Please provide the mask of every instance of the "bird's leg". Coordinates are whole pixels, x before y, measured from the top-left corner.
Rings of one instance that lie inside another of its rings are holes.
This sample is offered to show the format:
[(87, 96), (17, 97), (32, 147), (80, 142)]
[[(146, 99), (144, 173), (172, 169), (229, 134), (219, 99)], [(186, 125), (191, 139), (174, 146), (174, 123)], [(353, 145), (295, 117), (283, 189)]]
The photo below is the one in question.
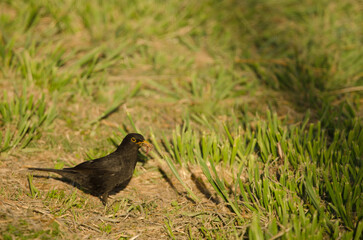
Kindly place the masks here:
[(108, 197), (108, 192), (104, 193), (104, 194), (100, 196), (100, 200), (102, 201), (103, 205), (107, 206), (105, 205), (107, 205)]

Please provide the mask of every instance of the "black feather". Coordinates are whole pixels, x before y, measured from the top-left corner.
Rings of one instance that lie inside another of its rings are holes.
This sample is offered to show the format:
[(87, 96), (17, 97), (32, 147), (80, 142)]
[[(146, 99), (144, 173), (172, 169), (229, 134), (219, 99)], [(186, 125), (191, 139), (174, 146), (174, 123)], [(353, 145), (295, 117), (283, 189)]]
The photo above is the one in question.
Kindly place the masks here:
[(110, 192), (116, 187), (129, 182), (133, 174), (137, 161), (138, 150), (142, 144), (148, 145), (143, 136), (136, 133), (131, 133), (126, 136), (116, 150), (110, 154), (106, 156), (79, 164), (72, 168), (55, 169), (47, 168), (27, 168), (30, 170), (53, 172), (58, 174), (65, 178), (74, 182), (87, 189), (95, 195), (99, 196), (103, 203), (107, 205), (107, 199)]

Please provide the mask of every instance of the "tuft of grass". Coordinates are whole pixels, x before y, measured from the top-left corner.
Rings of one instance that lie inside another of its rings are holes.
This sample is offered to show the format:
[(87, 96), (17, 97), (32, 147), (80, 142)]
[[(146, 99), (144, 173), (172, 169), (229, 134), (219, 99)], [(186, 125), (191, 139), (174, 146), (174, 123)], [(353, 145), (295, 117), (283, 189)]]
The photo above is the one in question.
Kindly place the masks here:
[(33, 181), (33, 175), (29, 174), (27, 176), (30, 193), (30, 195), (33, 199), (34, 198), (39, 194), (39, 190), (34, 186)]
[(32, 229), (34, 230), (29, 229), (30, 225), (26, 220), (20, 220), (19, 222), (15, 223), (8, 224), (6, 227), (6, 230), (2, 232), (3, 239), (9, 240), (14, 238), (21, 239), (36, 239), (34, 238), (48, 239), (60, 237), (62, 236), (62, 234), (59, 228), (59, 225), (55, 222), (51, 223), (47, 228), (47, 229), (42, 230)]
[(165, 228), (168, 234), (171, 239), (176, 239), (175, 235), (174, 234), (172, 228), (173, 230), (173, 226), (171, 221), (169, 220), (171, 219), (167, 219), (166, 221), (165, 219)]
[(108, 234), (110, 234), (112, 230), (112, 226), (109, 224), (107, 224), (103, 223), (99, 225), (99, 227), (100, 231), (104, 232)]
[(46, 109), (46, 103), (43, 95), (39, 100), (35, 100), (33, 95), (27, 96), (25, 86), (21, 96), (16, 96), (12, 99), (8, 96), (7, 92), (4, 92), (3, 98), (0, 104), (0, 126), (5, 130), (0, 133), (0, 152), (7, 151), (15, 147), (25, 148), (32, 140), (38, 138), (40, 133), (40, 128), (47, 127), (53, 122), (57, 115), (55, 108), (52, 106)]

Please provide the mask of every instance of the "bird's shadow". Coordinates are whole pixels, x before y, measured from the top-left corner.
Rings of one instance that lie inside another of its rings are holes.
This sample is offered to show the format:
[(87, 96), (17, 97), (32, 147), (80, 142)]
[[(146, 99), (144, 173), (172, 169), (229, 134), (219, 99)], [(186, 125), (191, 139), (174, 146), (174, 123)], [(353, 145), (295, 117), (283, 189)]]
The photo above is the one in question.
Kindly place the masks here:
[[(77, 188), (83, 192), (99, 198), (102, 202), (101, 195), (93, 192), (84, 187), (77, 183), (70, 180), (70, 179), (63, 177), (46, 176), (42, 175), (33, 175), (33, 177), (38, 178), (52, 179), (57, 180), (72, 186)], [(131, 179), (131, 178), (126, 181), (118, 185), (110, 192), (109, 191), (109, 196), (112, 195), (114, 195), (126, 188), (129, 183)]]

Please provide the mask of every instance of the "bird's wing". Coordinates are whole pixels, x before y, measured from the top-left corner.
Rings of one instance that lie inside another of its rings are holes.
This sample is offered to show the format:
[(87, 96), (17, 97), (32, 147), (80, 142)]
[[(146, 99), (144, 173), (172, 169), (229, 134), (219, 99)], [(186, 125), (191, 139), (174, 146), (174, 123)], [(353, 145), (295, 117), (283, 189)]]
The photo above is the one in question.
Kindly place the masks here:
[(72, 168), (68, 168), (70, 169), (78, 171), (86, 170), (90, 170), (92, 171), (96, 169), (102, 171), (106, 171), (115, 172), (119, 171), (119, 169), (123, 167), (123, 162), (116, 159), (111, 155), (107, 156), (89, 161), (84, 162)]

